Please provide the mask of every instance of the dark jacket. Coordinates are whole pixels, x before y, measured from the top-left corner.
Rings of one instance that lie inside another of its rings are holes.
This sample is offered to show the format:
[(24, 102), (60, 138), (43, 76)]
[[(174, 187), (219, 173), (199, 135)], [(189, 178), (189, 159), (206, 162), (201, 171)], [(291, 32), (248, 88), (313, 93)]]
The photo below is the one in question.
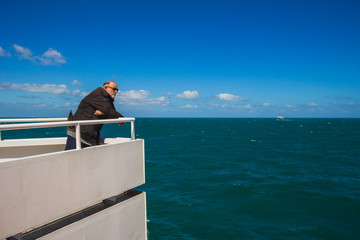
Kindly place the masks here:
[[(120, 113), (116, 111), (113, 103), (114, 99), (102, 88), (98, 87), (84, 98), (80, 103), (77, 110), (74, 115), (72, 119), (75, 120), (88, 120), (107, 119), (123, 117)], [(94, 125), (81, 125), (81, 137), (84, 142), (91, 145), (99, 145), (100, 136), (100, 132), (103, 125), (101, 124)], [(95, 110), (99, 110), (104, 113), (104, 115), (98, 116), (94, 115)], [(68, 135), (73, 135), (69, 133), (69, 128), (68, 130)]]

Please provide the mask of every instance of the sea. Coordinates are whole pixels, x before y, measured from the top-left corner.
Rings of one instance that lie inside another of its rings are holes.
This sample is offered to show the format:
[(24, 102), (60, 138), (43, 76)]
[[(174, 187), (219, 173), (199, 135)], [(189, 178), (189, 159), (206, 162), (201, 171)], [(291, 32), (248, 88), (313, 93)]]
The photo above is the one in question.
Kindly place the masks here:
[[(136, 138), (145, 139), (145, 152), (146, 184), (137, 188), (147, 193), (147, 231), (149, 240), (164, 240), (181, 239), (188, 240), (207, 239), (211, 240), (238, 239), (266, 240), (271, 239), (325, 239), (329, 240), (360, 239), (360, 119), (322, 119), (300, 118), (279, 119), (273, 118), (137, 118), (135, 122)], [(2, 133), (2, 138), (40, 137), (66, 136), (63, 128), (6, 131)], [(104, 137), (122, 136), (130, 137), (130, 124), (121, 125), (104, 125), (102, 133)]]

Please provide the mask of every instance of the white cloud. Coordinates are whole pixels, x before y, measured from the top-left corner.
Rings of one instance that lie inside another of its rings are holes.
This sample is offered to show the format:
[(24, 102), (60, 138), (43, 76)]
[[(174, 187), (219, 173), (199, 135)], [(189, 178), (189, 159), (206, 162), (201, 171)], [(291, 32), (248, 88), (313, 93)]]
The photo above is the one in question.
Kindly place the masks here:
[(80, 95), (82, 97), (84, 97), (88, 95), (90, 93), (88, 92), (81, 92)]
[(40, 56), (33, 56), (33, 54), (31, 50), (27, 48), (20, 46), (16, 44), (13, 44), (13, 46), (20, 59), (26, 59), (31, 61), (35, 63), (39, 63), (42, 65), (57, 65), (66, 63), (66, 60), (61, 53), (56, 50), (52, 48), (50, 48), (44, 53)]
[(73, 92), (72, 90), (72, 95), (80, 95), (81, 91), (80, 93), (80, 90), (74, 90)]
[(245, 105), (238, 105), (222, 104), (212, 104), (211, 106), (219, 108), (230, 109), (250, 109), (254, 108), (249, 104)]
[(84, 84), (82, 83), (77, 80), (73, 80), (70, 84), (70, 85), (74, 86), (78, 85), (76, 86), (81, 86)]
[(157, 98), (150, 98), (151, 93), (145, 90), (131, 90), (129, 91), (123, 92), (119, 92), (116, 97), (119, 101), (119, 104), (130, 105), (134, 106), (153, 105), (168, 105), (170, 102), (168, 98), (169, 97), (164, 96)]
[(149, 99), (151, 104), (160, 105), (168, 105), (170, 102), (168, 98), (168, 97), (163, 96), (161, 97), (156, 98), (152, 99)]
[(35, 61), (35, 59), (32, 55), (32, 53), (30, 49), (26, 48), (23, 47), (15, 44), (13, 44), (13, 46), (19, 57), (19, 59), (26, 59), (28, 60)]
[(180, 108), (192, 109), (196, 109), (199, 107), (196, 105), (192, 105), (188, 104), (183, 106)]
[(56, 94), (61, 95), (59, 94), (69, 95), (73, 95), (86, 96), (88, 93), (77, 90), (70, 91), (65, 84), (55, 85), (57, 84), (35, 84), (23, 83), (19, 84), (7, 82), (1, 82), (0, 85), (0, 90), (4, 90), (7, 89), (21, 91), (29, 92), (46, 93)]
[(325, 109), (316, 103), (312, 102), (305, 104), (302, 106), (305, 107), (306, 110), (312, 112), (320, 112), (325, 111), (323, 110)]
[(17, 90), (21, 90), (29, 92), (40, 92), (58, 94), (70, 94), (70, 92), (67, 87), (67, 86), (63, 84), (59, 85), (53, 84), (31, 84), (26, 83), (22, 84), (10, 84), (12, 85), (8, 88), (10, 89)]
[(43, 66), (44, 65), (52, 65), (63, 64), (67, 62), (60, 52), (51, 48), (49, 48), (46, 52), (41, 55), (42, 56), (37, 57)]
[(242, 108), (252, 109), (251, 108), (253, 107), (249, 104), (245, 105), (244, 104)]
[(223, 101), (239, 101), (244, 100), (238, 96), (231, 94), (225, 93), (221, 93), (215, 96), (217, 97), (217, 98)]
[(2, 90), (4, 90), (10, 87), (8, 86), (11, 86), (11, 83), (9, 82), (1, 82), (0, 85), (0, 89)]
[(306, 105), (309, 107), (318, 107), (318, 104), (317, 104), (313, 102), (309, 103)]
[(263, 103), (262, 106), (265, 107), (270, 107), (272, 105), (269, 103)]
[(0, 46), (0, 57), (9, 57), (12, 55), (10, 53), (5, 50)]
[(52, 105), (54, 109), (55, 108), (74, 108), (78, 106), (78, 103), (73, 103), (65, 102), (67, 103), (59, 104)]
[(197, 99), (199, 98), (199, 94), (198, 91), (185, 91), (181, 94), (179, 94), (175, 97), (182, 99), (192, 100)]

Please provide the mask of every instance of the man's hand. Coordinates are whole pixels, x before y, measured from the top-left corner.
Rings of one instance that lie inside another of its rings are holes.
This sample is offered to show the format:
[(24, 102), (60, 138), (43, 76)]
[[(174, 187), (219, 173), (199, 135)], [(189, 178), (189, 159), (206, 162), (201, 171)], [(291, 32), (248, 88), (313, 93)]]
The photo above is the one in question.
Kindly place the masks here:
[(103, 115), (105, 114), (101, 111), (100, 110), (96, 110), (94, 113), (94, 115), (98, 116)]

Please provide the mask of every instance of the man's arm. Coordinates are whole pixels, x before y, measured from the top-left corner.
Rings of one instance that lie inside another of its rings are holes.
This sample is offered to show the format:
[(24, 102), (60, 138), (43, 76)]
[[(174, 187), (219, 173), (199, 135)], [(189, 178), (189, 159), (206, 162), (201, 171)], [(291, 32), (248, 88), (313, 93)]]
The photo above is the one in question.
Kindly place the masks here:
[[(104, 96), (101, 88), (99, 88), (95, 90), (90, 94), (89, 94), (85, 101), (95, 109), (102, 112), (105, 117), (108, 118), (116, 118), (123, 117), (123, 115), (116, 111), (112, 102)], [(99, 113), (95, 111), (94, 115), (99, 116), (103, 115)]]

